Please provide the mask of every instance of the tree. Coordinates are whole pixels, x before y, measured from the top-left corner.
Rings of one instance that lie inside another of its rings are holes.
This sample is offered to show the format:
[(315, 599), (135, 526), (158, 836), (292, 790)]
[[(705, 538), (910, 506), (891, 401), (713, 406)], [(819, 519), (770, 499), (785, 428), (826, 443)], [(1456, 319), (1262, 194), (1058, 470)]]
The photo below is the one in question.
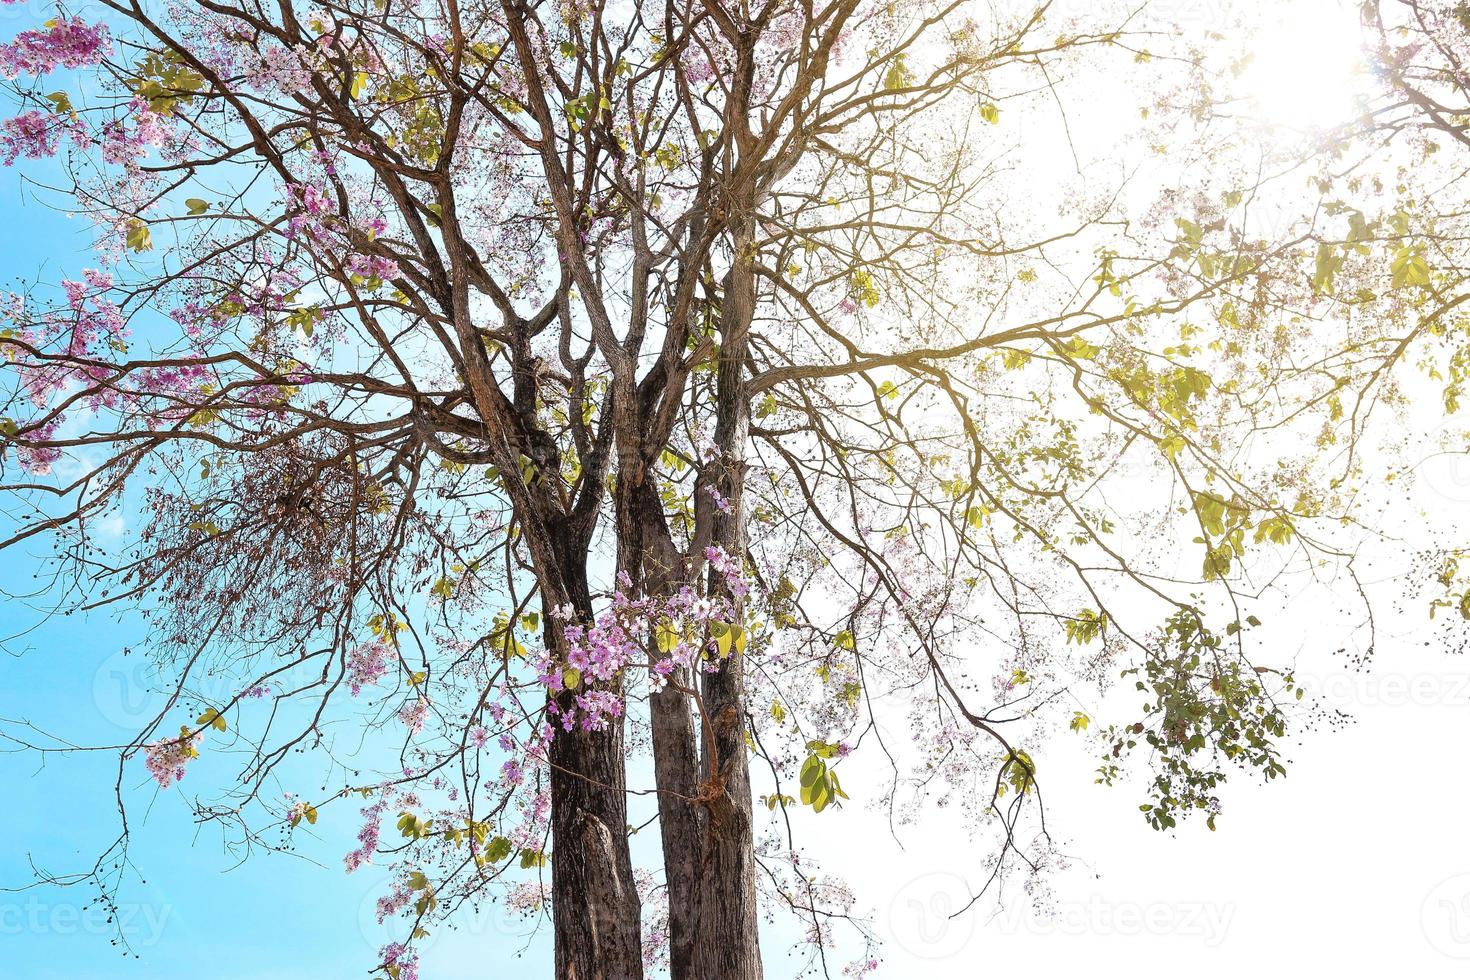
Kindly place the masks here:
[[(1320, 194), (1263, 237), (1249, 226), (1250, 208), (1282, 183), (1219, 166), (1204, 192), (1163, 197), (1147, 222), (1129, 221), (1128, 184), (1089, 188), (1057, 216), (1034, 213), (1005, 163), (1027, 163), (1002, 121), (1052, 97), (1060, 78), (1150, 61), (1154, 30), (1063, 21), (1048, 5), (979, 23), (949, 0), (587, 5), (468, 0), (344, 0), (315, 8), (208, 0), (167, 10), (108, 0), (99, 21), (62, 14), (17, 36), (0, 55), (23, 111), (3, 124), (6, 162), (60, 157), (65, 205), (94, 221), (100, 268), (7, 304), (4, 487), (15, 503), (3, 545), (55, 541), (61, 606), (141, 606), (151, 618), (150, 648), (174, 687), (168, 706), (119, 753), (119, 797), (138, 756), (166, 790), (219, 738), (250, 746), (234, 784), (191, 806), (256, 843), (260, 821), (297, 830), (361, 805), (361, 844), (345, 865), (392, 859), (398, 878), (379, 910), (406, 922), (380, 967), (396, 979), (417, 973), (412, 941), (456, 908), (490, 894), (553, 919), (558, 977), (632, 978), (665, 954), (673, 977), (759, 978), (758, 894), (808, 920), (817, 958), (848, 911), (782, 843), (763, 845), (757, 820), (848, 800), (838, 769), (865, 741), (892, 762), (892, 781), (868, 797), (906, 813), (942, 790), (999, 834), (992, 875), (1045, 870), (1049, 852), (1034, 753), (1056, 727), (1100, 736), (1104, 782), (1136, 754), (1150, 777), (1143, 815), (1158, 830), (1198, 813), (1214, 828), (1222, 784), (1236, 768), (1275, 777), (1298, 688), (1289, 668), (1262, 661), (1252, 601), (1288, 562), (1343, 559), (1332, 530), (1350, 518), (1367, 406), (1406, 353), (1395, 326), (1420, 321), (1436, 287), (1408, 212), (1372, 219)], [(629, 848), (629, 729), (650, 744), (663, 882), (636, 873)], [(1096, 725), (1080, 696), (1120, 669), (1141, 694), (1137, 717)], [(91, 530), (132, 488), (147, 495), (148, 527), (111, 554)], [(320, 798), (278, 795), (297, 749), (319, 753), (335, 786)], [(1335, 315), (1373, 289), (1373, 313), (1328, 330), (1287, 330)], [(112, 892), (126, 833), (82, 880)], [(337, 760), (331, 733), (347, 723), (365, 746), (353, 766)], [(887, 745), (875, 717), (911, 719), (916, 746)], [(1184, 94), (1215, 104), (1186, 53), (1175, 64)], [(5, 737), (43, 753), (71, 749), (18, 724)], [(198, 698), (200, 676), (230, 676), (230, 697)], [(1184, 575), (1162, 568), (1154, 546), (1191, 555)]]

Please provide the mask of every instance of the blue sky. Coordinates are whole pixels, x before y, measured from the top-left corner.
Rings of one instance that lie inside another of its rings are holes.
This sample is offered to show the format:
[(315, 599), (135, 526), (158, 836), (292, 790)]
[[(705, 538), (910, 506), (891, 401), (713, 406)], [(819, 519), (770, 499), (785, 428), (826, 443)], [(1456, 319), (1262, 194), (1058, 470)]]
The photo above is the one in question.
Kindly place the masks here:
[[(380, 946), (392, 937), (370, 912), (384, 874), (371, 868), (346, 876), (340, 857), (355, 845), (356, 813), (342, 808), (307, 835), (297, 834), (298, 857), (260, 851), (242, 864), (225, 846), (216, 827), (196, 827), (181, 792), (207, 792), (212, 771), (205, 757), (177, 789), (155, 794), (139, 759), (131, 760), (123, 781), (134, 829), (130, 854), (135, 870), (125, 879), (118, 922), (139, 957), (124, 956), (112, 943), (115, 933), (85, 887), (0, 892), (0, 976), (31, 978), (145, 978), (163, 980), (216, 976), (286, 980), (366, 975)], [(137, 654), (124, 658), (121, 651), (142, 638), (137, 617), (105, 613), (45, 620), (40, 605), (13, 601), (0, 606), (0, 635), (9, 636), (0, 665), (0, 715), (95, 746), (129, 739), (151, 704), (148, 667)], [(0, 758), (6, 840), (0, 848), (0, 888), (18, 888), (33, 880), (32, 865), (60, 875), (89, 867), (119, 829), (112, 793), (118, 764), (112, 751), (47, 756), (5, 752)], [(49, 169), (34, 165), (0, 171), (0, 245), (0, 290), (39, 277), (52, 284), (93, 264), (87, 227), (32, 199), (22, 175), (44, 180)], [(424, 974), (437, 978), (549, 975), (548, 937), (488, 911), (466, 917), (459, 932), (434, 937), (423, 953)], [(45, 549), (0, 552), (0, 583), (9, 594), (30, 592)]]
[[(38, 869), (59, 877), (87, 870), (117, 837), (117, 751), (105, 749), (36, 755), (0, 745), (0, 785), (6, 809), (0, 871), (0, 977), (197, 979), (203, 963), (232, 980), (280, 980), (367, 975), (384, 943), (402, 939), (402, 922), (376, 923), (373, 902), (385, 891), (386, 869), (343, 870), (342, 856), (357, 846), (358, 808), (351, 800), (333, 803), (316, 826), (298, 829), (289, 855), (258, 848), (245, 860), (216, 824), (197, 825), (189, 802), (196, 796), (209, 802), (231, 782), (229, 738), (208, 739), (180, 785), (158, 792), (138, 755), (128, 761), (121, 784), (132, 832), (117, 924), (133, 953), (124, 955), (92, 886), (32, 886)], [(41, 732), (90, 748), (124, 745), (152, 720), (163, 700), (157, 686), (173, 678), (156, 676), (145, 657), (144, 623), (137, 612), (120, 607), (93, 613), (48, 618), (45, 592), (32, 599), (0, 603), (0, 727), (20, 735), (33, 725), (37, 743), (54, 745)], [(0, 226), (17, 230), (0, 237), (0, 294), (37, 285), (42, 294), (98, 263), (88, 224), (37, 201), (33, 182), (62, 184), (61, 168), (53, 161), (25, 161), (17, 168), (0, 168)], [(457, 914), (452, 929), (437, 928), (419, 945), (424, 980), (493, 976), (550, 977), (552, 956), (548, 924), (516, 918), (491, 904)], [(0, 589), (23, 597), (38, 589), (46, 574), (48, 542), (0, 552)], [(313, 798), (324, 769), (320, 759), (309, 757), (280, 768), (292, 790)], [(121, 533), (143, 517), (137, 488), (108, 530)], [(635, 862), (657, 867), (657, 834), (649, 832), (634, 839)], [(651, 815), (648, 800), (634, 799), (629, 820), (642, 825)], [(203, 693), (224, 701), (239, 689), (221, 687)], [(149, 322), (133, 322), (134, 336), (146, 343)], [(367, 767), (377, 759), (371, 748), (355, 758)], [(0, 538), (9, 534), (11, 521), (0, 511)], [(162, 730), (186, 720), (177, 708)], [(381, 768), (397, 768), (393, 756), (384, 755)], [(190, 687), (214, 682), (195, 673)], [(776, 942), (792, 938), (778, 928)]]
[[(206, 963), (216, 977), (287, 979), (365, 975), (379, 947), (394, 936), (372, 918), (371, 905), (381, 890), (384, 873), (370, 868), (347, 876), (340, 857), (355, 845), (355, 812), (339, 806), (308, 835), (296, 834), (298, 857), (260, 851), (242, 864), (224, 845), (218, 827), (196, 827), (182, 793), (206, 792), (225, 766), (205, 753), (175, 790), (155, 793), (139, 758), (129, 762), (123, 781), (134, 829), (130, 857), (135, 867), (120, 895), (119, 923), (140, 958), (124, 957), (111, 943), (113, 931), (98, 910), (84, 907), (95, 894), (84, 889), (46, 887), (0, 894), (0, 976), (31, 978), (132, 978), (195, 980)], [(7, 656), (0, 685), (0, 715), (91, 744), (108, 745), (130, 737), (129, 726), (151, 702), (142, 686), (148, 672), (136, 654), (124, 659), (120, 650), (140, 636), (136, 621), (95, 615), (52, 620), (7, 645)], [(0, 754), (6, 840), (0, 851), (0, 888), (22, 886), (32, 879), (31, 864), (57, 874), (86, 869), (118, 832), (113, 793), (117, 765), (115, 752), (52, 755), (43, 764), (34, 754)], [(441, 978), (550, 975), (547, 937), (488, 908), (464, 918), (461, 930), (434, 937), (423, 953), (424, 975)], [(0, 555), (0, 580), (11, 592), (29, 578), (35, 562), (20, 553)], [(0, 607), (0, 624), (8, 634), (35, 621), (37, 614), (16, 602)]]

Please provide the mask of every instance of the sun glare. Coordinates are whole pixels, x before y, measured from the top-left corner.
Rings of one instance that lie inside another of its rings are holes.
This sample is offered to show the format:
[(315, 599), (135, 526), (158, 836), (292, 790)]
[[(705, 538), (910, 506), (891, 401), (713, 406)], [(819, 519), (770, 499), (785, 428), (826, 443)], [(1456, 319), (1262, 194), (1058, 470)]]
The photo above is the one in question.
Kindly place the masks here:
[(1240, 78), (1248, 104), (1247, 112), (1270, 127), (1297, 130), (1325, 129), (1349, 121), (1355, 113), (1358, 97), (1364, 93), (1367, 77), (1361, 28), (1351, 7), (1334, 3), (1299, 3), (1283, 5), (1263, 19), (1250, 58)]

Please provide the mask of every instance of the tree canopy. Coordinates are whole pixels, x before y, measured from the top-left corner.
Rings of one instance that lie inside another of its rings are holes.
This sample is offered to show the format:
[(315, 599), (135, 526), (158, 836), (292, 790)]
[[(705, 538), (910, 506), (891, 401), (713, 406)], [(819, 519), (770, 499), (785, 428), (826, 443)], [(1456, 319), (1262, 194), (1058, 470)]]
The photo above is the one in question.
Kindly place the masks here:
[[(95, 266), (16, 289), (0, 309), (1, 548), (51, 548), (39, 597), (52, 611), (140, 609), (167, 704), (122, 747), (87, 747), (12, 719), (2, 737), (38, 754), (115, 751), (120, 835), (92, 867), (61, 879), (112, 896), (126, 886), (140, 771), (249, 849), (286, 847), (321, 820), (361, 826), (344, 870), (387, 863), (395, 876), (377, 911), (402, 931), (374, 965), (396, 980), (417, 976), (416, 941), (467, 905), (494, 900), (552, 924), (558, 977), (759, 978), (762, 910), (804, 922), (807, 969), (864, 978), (879, 958), (854, 897), (799, 858), (788, 813), (871, 805), (919, 827), (933, 805), (963, 809), (988, 880), (1045, 874), (1055, 857), (1042, 796), (1049, 740), (1095, 738), (1099, 780), (1144, 787), (1117, 799), (1159, 830), (1218, 822), (1230, 776), (1284, 774), (1283, 740), (1311, 707), (1260, 613), (1294, 568), (1331, 569), (1371, 623), (1346, 533), (1365, 527), (1361, 488), (1400, 475), (1385, 414), (1458, 409), (1469, 364), (1462, 168), (1470, 138), (1465, 4), (1364, 3), (1362, 54), (1376, 69), (1352, 116), (1284, 142), (1263, 136), (1238, 85), (1250, 44), (1194, 31), (1147, 7), (801, 0), (591, 3), (530, 0), (209, 0), (168, 6), (100, 0), (24, 28), (0, 50), (15, 105), (0, 134), (5, 163), (34, 170), (43, 198), (89, 223)], [(1434, 557), (1434, 608), (1470, 619), (1470, 573), (1454, 547)], [(654, 809), (662, 862), (636, 868), (628, 841), (642, 800)], [(1087, 122), (1118, 83), (1144, 90), (1142, 117)], [(232, 776), (192, 795), (191, 764), (227, 745)], [(1099, 160), (1077, 149), (1081, 129), (1117, 140)], [(1125, 715), (1093, 708), (1112, 686), (1134, 693)], [(99, 528), (121, 512), (135, 530), (115, 541)], [(901, 719), (908, 743), (887, 737), (881, 719)]]

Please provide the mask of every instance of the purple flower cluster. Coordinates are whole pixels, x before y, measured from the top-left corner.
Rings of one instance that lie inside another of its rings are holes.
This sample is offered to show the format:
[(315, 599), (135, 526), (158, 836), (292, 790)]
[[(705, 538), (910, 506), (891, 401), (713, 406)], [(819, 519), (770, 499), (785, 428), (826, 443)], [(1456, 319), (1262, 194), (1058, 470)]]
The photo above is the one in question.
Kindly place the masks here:
[(6, 166), (13, 165), (18, 158), (40, 159), (52, 156), (57, 152), (62, 135), (70, 133), (76, 145), (85, 146), (88, 139), (85, 125), (78, 120), (60, 116), (49, 115), (38, 110), (31, 110), (0, 123), (0, 153)]
[(145, 750), (145, 764), (151, 776), (162, 789), (166, 789), (184, 777), (188, 763), (199, 755), (197, 745), (202, 736), (198, 733), (190, 735), (185, 728), (177, 738), (161, 740), (147, 746)]
[(401, 943), (390, 943), (382, 948), (380, 954), (383, 958), (383, 966), (395, 968), (389, 974), (399, 980), (418, 980), (418, 955)]
[(381, 832), (380, 819), (382, 813), (388, 804), (390, 794), (385, 794), (378, 801), (361, 809), (360, 813), (364, 819), (364, 823), (358, 834), (359, 847), (345, 855), (344, 864), (347, 872), (351, 873), (364, 864), (371, 863), (372, 856), (376, 852)]
[(719, 546), (712, 546), (706, 549), (706, 558), (714, 569), (722, 574), (732, 595), (741, 600), (749, 593), (749, 587), (744, 577), (739, 559), (732, 556)]
[(50, 22), (45, 29), (20, 32), (10, 44), (0, 45), (0, 75), (12, 79), (21, 74), (41, 75), (61, 67), (72, 69), (98, 64), (111, 52), (111, 44), (106, 27), (89, 25), (74, 17), (70, 19), (58, 18)]
[(370, 644), (354, 649), (347, 659), (348, 682), (349, 690), (353, 696), (359, 695), (363, 688), (374, 683), (387, 671), (393, 652), (388, 643), (382, 640), (378, 640)]
[[(719, 649), (711, 636), (712, 627), (734, 625), (738, 618), (737, 607), (726, 598), (705, 596), (686, 585), (670, 596), (629, 599), (630, 582), (622, 578), (609, 606), (589, 627), (573, 621), (571, 609), (556, 610), (567, 649), (565, 662), (558, 661), (551, 651), (543, 651), (537, 663), (539, 682), (555, 694), (572, 687), (577, 689), (570, 704), (553, 702), (548, 709), (566, 732), (579, 727), (584, 731), (602, 730), (625, 711), (622, 697), (604, 687), (628, 667), (642, 663), (648, 667), (652, 684), (659, 688), (678, 666), (712, 669)], [(730, 595), (739, 601), (750, 592), (739, 561), (717, 546), (706, 549), (705, 558), (722, 577)], [(656, 634), (661, 657), (647, 663), (645, 643), (648, 636)]]

